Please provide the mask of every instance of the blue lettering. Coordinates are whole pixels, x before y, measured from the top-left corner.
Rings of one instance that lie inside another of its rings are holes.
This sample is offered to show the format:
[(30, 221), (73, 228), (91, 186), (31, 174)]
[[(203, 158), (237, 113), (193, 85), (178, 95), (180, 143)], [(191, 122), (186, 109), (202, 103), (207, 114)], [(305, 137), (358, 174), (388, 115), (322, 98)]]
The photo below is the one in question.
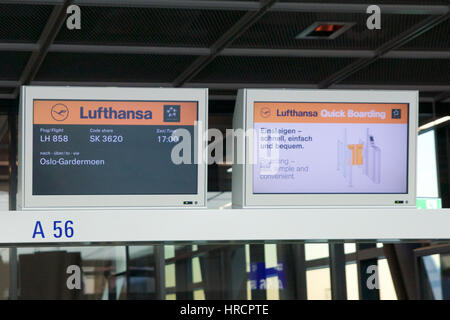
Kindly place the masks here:
[(32, 238), (35, 239), (36, 235), (41, 235), (42, 238), (45, 238), (44, 232), (40, 221), (37, 221), (35, 226)]
[(87, 114), (82, 105), (80, 108), (80, 119), (103, 119), (101, 118), (108, 119), (145, 119), (147, 120), (152, 119), (152, 110), (115, 110), (111, 107), (100, 107), (96, 110), (87, 110)]
[(84, 109), (81, 105), (80, 110), (80, 118), (83, 119), (87, 119), (88, 117), (84, 115)]

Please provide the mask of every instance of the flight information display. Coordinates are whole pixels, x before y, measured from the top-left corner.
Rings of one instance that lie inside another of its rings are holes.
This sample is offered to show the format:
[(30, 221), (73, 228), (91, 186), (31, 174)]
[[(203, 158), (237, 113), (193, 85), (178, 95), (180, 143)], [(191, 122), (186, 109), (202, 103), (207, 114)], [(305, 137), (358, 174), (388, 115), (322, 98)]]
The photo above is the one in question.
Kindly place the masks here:
[[(171, 159), (171, 152), (174, 145), (179, 142), (177, 137), (172, 135), (173, 131), (179, 128), (187, 129), (194, 138), (195, 123), (198, 119), (198, 101), (119, 101), (97, 100), (35, 100), (33, 102), (33, 174), (32, 195), (120, 195), (197, 194), (198, 168), (196, 164), (174, 164)], [(194, 142), (190, 153), (194, 154)]]
[(327, 103), (277, 102), (254, 102), (254, 121), (255, 137), (253, 147), (255, 158), (253, 169), (253, 194), (285, 193), (300, 194), (334, 193), (338, 194), (357, 193), (408, 193), (408, 103)]

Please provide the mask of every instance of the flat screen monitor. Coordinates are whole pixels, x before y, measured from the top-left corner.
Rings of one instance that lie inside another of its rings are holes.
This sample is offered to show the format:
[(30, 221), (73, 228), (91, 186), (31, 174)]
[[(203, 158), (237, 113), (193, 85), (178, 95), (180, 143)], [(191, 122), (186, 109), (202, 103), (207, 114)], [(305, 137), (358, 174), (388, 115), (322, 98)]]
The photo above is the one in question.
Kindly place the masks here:
[[(205, 131), (207, 110), (207, 89), (131, 88), (67, 87), (49, 87), (23, 86), (21, 92), (19, 141), (19, 209), (80, 208), (138, 208), (155, 207), (182, 208), (206, 206), (206, 164), (200, 160), (202, 156), (207, 145), (196, 138), (197, 133)], [(172, 151), (175, 145), (180, 142), (180, 137), (172, 135), (176, 129), (185, 129), (190, 135), (190, 146), (191, 160), (180, 164), (172, 159)]]
[[(233, 169), (233, 207), (249, 207), (360, 206), (415, 207), (416, 188), (415, 183), (418, 92), (412, 91), (278, 90), (242, 89), (238, 95), (233, 122), (234, 129), (244, 129), (245, 137), (235, 148), (236, 157)], [(239, 162), (239, 152), (243, 161)]]

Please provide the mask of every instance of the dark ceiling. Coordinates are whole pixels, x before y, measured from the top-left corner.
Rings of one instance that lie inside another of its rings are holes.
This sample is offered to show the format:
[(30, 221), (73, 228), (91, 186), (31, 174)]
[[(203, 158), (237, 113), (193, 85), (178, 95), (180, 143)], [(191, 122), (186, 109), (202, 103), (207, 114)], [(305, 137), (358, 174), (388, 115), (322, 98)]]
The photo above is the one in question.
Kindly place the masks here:
[[(53, 0), (22, 0), (8, 1), (0, 0), (0, 99), (4, 105), (17, 100), (20, 85), (79, 85), (208, 87), (210, 91), (210, 109), (212, 113), (232, 113), (237, 88), (248, 87), (331, 88), (369, 89), (411, 89), (420, 91), (422, 116), (429, 114), (436, 105), (447, 113), (450, 90), (450, 38), (449, 1), (443, 0), (380, 1), (348, 0), (294, 1), (168, 0), (81, 0), (75, 1)], [(352, 22), (354, 26), (335, 39), (295, 39), (298, 34), (317, 21), (324, 22)], [(73, 3), (81, 7), (81, 30), (69, 30), (65, 25), (66, 7)], [(366, 26), (366, 7), (374, 2), (381, 7), (381, 30), (369, 30)]]

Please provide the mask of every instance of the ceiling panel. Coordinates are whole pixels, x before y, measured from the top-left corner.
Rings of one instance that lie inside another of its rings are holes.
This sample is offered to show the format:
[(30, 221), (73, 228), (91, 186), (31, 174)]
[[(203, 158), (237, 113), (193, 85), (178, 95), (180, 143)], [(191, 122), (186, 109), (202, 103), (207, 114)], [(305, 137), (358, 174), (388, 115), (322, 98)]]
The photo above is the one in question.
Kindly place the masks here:
[(42, 31), (49, 17), (53, 7), (45, 5), (36, 5), (0, 4), (0, 21), (1, 25), (0, 30), (0, 42), (36, 42), (39, 38)]
[(130, 44), (137, 45), (142, 44), (160, 46), (179, 46), (208, 47), (215, 41), (243, 16), (246, 12), (226, 10), (222, 11), (214, 10), (175, 9), (103, 7), (81, 6), (82, 17), (80, 30), (69, 30), (63, 26), (54, 43), (116, 44)]
[(423, 34), (409, 42), (404, 46), (400, 49), (430, 50), (436, 49), (441, 50), (446, 50), (450, 51), (450, 21), (448, 18), (446, 21), (438, 25), (431, 29), (427, 32)]
[[(450, 2), (447, 0), (379, 0), (375, 1), (371, 0), (306, 0), (301, 2), (320, 3), (342, 3), (361, 4), (365, 4), (369, 5), (373, 4), (380, 5), (394, 4), (399, 5), (399, 4), (404, 5), (432, 5), (430, 4), (439, 5), (444, 5)], [(298, 0), (277, 0), (280, 2), (288, 2), (293, 3), (301, 1)]]
[(342, 82), (345, 84), (366, 84), (370, 83), (375, 84), (437, 84), (448, 85), (450, 82), (450, 64), (448, 60), (440, 59), (380, 59), (364, 69), (354, 74)]
[(212, 62), (191, 81), (194, 82), (257, 83), (316, 83), (332, 73), (338, 70), (354, 60), (347, 58), (304, 58), (270, 57), (253, 57), (231, 56), (219, 56)]
[(9, 94), (13, 93), (14, 89), (15, 88), (8, 88), (0, 87), (0, 94)]
[[(367, 14), (345, 13), (316, 13), (294, 12), (269, 12), (255, 24), (251, 28), (232, 43), (230, 47), (247, 48), (291, 48), (328, 49), (375, 49), (398, 34), (408, 29), (427, 17), (420, 15), (382, 15), (381, 30), (369, 30), (366, 26)], [(344, 22), (357, 23), (355, 25), (336, 38), (331, 40), (327, 39), (296, 39), (296, 36), (315, 22)]]
[(442, 92), (436, 91), (422, 91), (419, 94), (421, 99), (422, 98), (433, 98), (440, 94)]
[(0, 52), (0, 80), (17, 80), (19, 79), (23, 69), (27, 63), (30, 54), (25, 52)]
[(187, 56), (146, 55), (130, 54), (126, 55), (112, 54), (97, 54), (53, 53), (49, 53), (43, 63), (36, 77), (35, 81), (103, 81), (126, 82), (165, 82), (172, 81), (192, 62), (195, 57)]

